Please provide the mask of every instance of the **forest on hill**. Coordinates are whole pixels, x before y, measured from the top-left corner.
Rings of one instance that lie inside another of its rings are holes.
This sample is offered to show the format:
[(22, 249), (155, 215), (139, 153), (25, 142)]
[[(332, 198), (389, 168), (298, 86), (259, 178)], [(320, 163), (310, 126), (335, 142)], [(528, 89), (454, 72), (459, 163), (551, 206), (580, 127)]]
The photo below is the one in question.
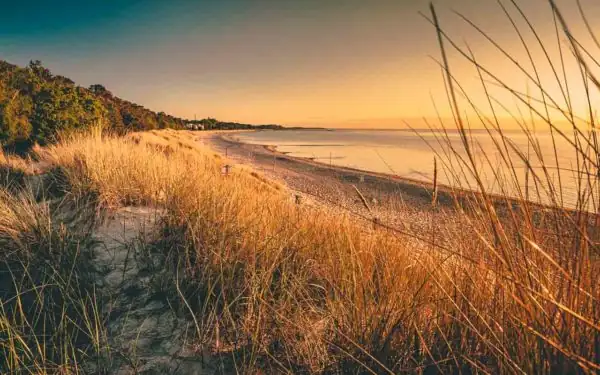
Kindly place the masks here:
[(43, 145), (54, 141), (58, 133), (85, 128), (100, 123), (109, 129), (120, 134), (130, 131), (137, 131), (168, 128), (175, 129), (183, 129), (188, 123), (202, 123), (205, 129), (240, 129), (263, 128), (282, 128), (277, 125), (267, 125), (259, 126), (219, 121), (211, 118), (195, 121), (190, 121), (169, 115), (163, 112), (155, 112), (136, 104), (115, 96), (101, 84), (93, 84), (88, 89), (77, 85), (69, 78), (59, 75), (53, 75), (39, 60), (31, 61), (27, 67), (22, 67), (0, 60), (0, 145), (18, 150), (28, 149), (34, 142)]

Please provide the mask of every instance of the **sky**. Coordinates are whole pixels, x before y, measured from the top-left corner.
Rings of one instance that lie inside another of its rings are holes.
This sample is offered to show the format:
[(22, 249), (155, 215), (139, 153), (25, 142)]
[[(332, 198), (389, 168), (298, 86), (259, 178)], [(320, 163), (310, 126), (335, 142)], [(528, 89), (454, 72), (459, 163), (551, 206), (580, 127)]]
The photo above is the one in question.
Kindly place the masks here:
[[(419, 118), (451, 117), (445, 93), (442, 71), (438, 63), (440, 55), (435, 29), (419, 12), (429, 15), (428, 0), (308, 0), (134, 1), (45, 1), (31, 0), (5, 4), (0, 15), (0, 58), (21, 65), (38, 58), (54, 73), (69, 77), (82, 86), (100, 83), (116, 95), (154, 110), (186, 118), (214, 117), (223, 120), (258, 124), (275, 123), (286, 125), (377, 128), (404, 127), (406, 123), (421, 125)], [(535, 96), (536, 88), (513, 64), (453, 11), (459, 12), (484, 29), (523, 66), (532, 71), (528, 56), (517, 34), (496, 0), (434, 0), (444, 30), (461, 46), (469, 46), (478, 62), (487, 67), (512, 87)], [(523, 0), (518, 2), (548, 47), (548, 54), (557, 65), (560, 60), (558, 46), (567, 51), (567, 40), (562, 34), (558, 39), (548, 3), (544, 0)], [(493, 114), (484, 94), (477, 70), (456, 52), (448, 51), (453, 75), (486, 115)], [(544, 51), (536, 47), (536, 39), (509, 0), (501, 0), (524, 34), (544, 85), (552, 94), (560, 97), (561, 92), (550, 66), (544, 62)], [(575, 0), (556, 0), (575, 33), (595, 55), (599, 52), (584, 27)], [(585, 112), (584, 92), (576, 65), (567, 61), (565, 65), (574, 107)], [(520, 110), (518, 100), (491, 86), (495, 98), (515, 107), (502, 113), (507, 118)], [(600, 1), (580, 0), (593, 26), (600, 18)]]

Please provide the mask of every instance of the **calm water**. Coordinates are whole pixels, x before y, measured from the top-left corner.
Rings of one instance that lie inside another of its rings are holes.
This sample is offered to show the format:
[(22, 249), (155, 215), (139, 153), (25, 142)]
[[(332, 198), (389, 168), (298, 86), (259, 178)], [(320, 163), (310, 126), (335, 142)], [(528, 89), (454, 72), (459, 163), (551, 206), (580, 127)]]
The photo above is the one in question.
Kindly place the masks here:
[[(457, 150), (459, 157), (467, 158), (458, 132), (449, 132), (447, 142), (439, 143), (440, 133), (424, 130), (417, 134), (410, 130), (395, 131), (351, 130), (308, 130), (272, 131), (268, 130), (236, 134), (235, 138), (243, 142), (257, 144), (276, 146), (279, 151), (298, 157), (310, 158), (324, 163), (395, 175), (429, 182), (433, 180), (434, 158), (437, 158), (439, 183), (477, 190), (477, 184), (471, 173), (463, 168), (463, 172), (456, 156), (450, 156), (450, 146)], [(528, 199), (550, 204), (548, 183), (535, 183), (531, 173), (526, 173), (525, 162), (509, 145), (509, 153), (514, 169), (508, 168), (509, 162), (503, 160), (493, 138), (484, 131), (473, 131), (472, 136), (473, 148), (478, 171), (487, 190), (495, 193), (515, 196), (527, 194)], [(530, 143), (525, 135), (519, 132), (506, 133), (515, 148), (524, 155), (528, 155), (536, 173), (543, 174), (541, 166), (545, 164), (550, 180), (554, 183), (558, 195), (566, 206), (573, 206), (576, 199), (578, 187), (577, 168), (577, 158), (573, 148), (566, 140), (555, 137), (557, 155), (556, 159), (552, 139), (549, 133), (540, 133), (536, 135), (542, 158), (536, 156)], [(596, 191), (597, 177), (589, 189)], [(528, 189), (524, 189), (527, 181)]]

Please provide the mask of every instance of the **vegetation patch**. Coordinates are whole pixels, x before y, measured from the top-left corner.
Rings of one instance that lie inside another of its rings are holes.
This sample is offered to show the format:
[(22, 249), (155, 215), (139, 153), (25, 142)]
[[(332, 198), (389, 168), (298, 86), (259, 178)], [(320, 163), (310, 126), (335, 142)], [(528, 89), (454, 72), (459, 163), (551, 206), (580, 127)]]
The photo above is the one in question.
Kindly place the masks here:
[(0, 373), (71, 373), (81, 371), (85, 361), (102, 350), (104, 337), (101, 317), (98, 310), (101, 302), (94, 288), (89, 236), (57, 218), (48, 204), (39, 204), (32, 195), (24, 192), (16, 194), (5, 190), (0, 191)]
[[(60, 180), (61, 200), (37, 203), (31, 196), (3, 191), (0, 233), (3, 246), (3, 333), (7, 361), (1, 365), (10, 370), (26, 366), (73, 369), (83, 362), (116, 357), (106, 345), (111, 319), (117, 319), (102, 309), (105, 291), (94, 289), (89, 270), (93, 256), (89, 236), (97, 217), (123, 206), (139, 205), (159, 208), (158, 230), (138, 239), (133, 249), (137, 271), (131, 274), (149, 281), (136, 281), (162, 302), (153, 304), (172, 311), (188, 328), (178, 328), (187, 357), (210, 357), (228, 371), (288, 371), (304, 373), (393, 373), (434, 369), (439, 372), (521, 370), (529, 372), (546, 366), (554, 371), (577, 372), (593, 368), (597, 352), (594, 342), (598, 336), (598, 279), (591, 256), (573, 256), (594, 237), (567, 211), (555, 215), (562, 239), (546, 235), (553, 222), (541, 221), (526, 202), (499, 217), (482, 195), (474, 195), (467, 210), (458, 211), (466, 225), (462, 235), (438, 248), (419, 239), (371, 226), (319, 206), (299, 205), (285, 187), (273, 185), (252, 170), (235, 167), (223, 174), (225, 160), (187, 139), (193, 132), (136, 133), (126, 137), (108, 136), (98, 129), (64, 136), (59, 143), (36, 150), (35, 159)], [(570, 228), (571, 233), (589, 233), (579, 239), (561, 235)], [(127, 295), (122, 295), (120, 309), (126, 311)], [(129, 258), (123, 258), (125, 276)], [(46, 335), (51, 326), (55, 335)], [(150, 309), (142, 304), (139, 311)]]

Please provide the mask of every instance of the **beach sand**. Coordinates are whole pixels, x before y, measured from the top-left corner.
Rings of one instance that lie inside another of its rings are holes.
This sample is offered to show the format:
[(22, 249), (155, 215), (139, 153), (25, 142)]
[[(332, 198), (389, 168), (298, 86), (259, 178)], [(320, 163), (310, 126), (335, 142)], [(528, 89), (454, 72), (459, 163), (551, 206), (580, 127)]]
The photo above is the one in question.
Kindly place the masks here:
[[(486, 217), (472, 200), (482, 198), (478, 193), (438, 185), (436, 204), (432, 204), (433, 186), (424, 182), (325, 164), (306, 159), (294, 157), (277, 152), (273, 147), (237, 142), (233, 132), (204, 134), (200, 140), (234, 164), (246, 165), (260, 172), (267, 178), (287, 186), (291, 192), (291, 198), (303, 204), (313, 205), (361, 220), (373, 229), (391, 230), (411, 241), (415, 249), (434, 248), (443, 254), (454, 253), (466, 243), (481, 243), (481, 232), (486, 230)], [(549, 242), (544, 244), (550, 246), (557, 241), (567, 241), (573, 233), (562, 232), (557, 236), (543, 235), (555, 229), (556, 220), (570, 222), (578, 215), (577, 211), (556, 209), (541, 205), (531, 204), (527, 209), (535, 211), (536, 229)], [(518, 233), (521, 222), (512, 215), (521, 215), (520, 201), (490, 194), (497, 215), (502, 221), (504, 230), (508, 233)], [(588, 234), (594, 243), (600, 243), (600, 229), (593, 214), (589, 220)], [(600, 258), (600, 253), (594, 253), (594, 257)], [(470, 212), (473, 207), (478, 212)], [(478, 232), (474, 227), (480, 227)]]
[(384, 226), (396, 231), (420, 237), (438, 237), (456, 237), (458, 225), (465, 225), (460, 215), (456, 214), (452, 196), (448, 193), (440, 194), (434, 208), (432, 201), (432, 185), (381, 174), (319, 163), (306, 159), (293, 157), (277, 152), (273, 147), (237, 142), (229, 132), (218, 134), (208, 134), (203, 139), (212, 149), (226, 157), (232, 164), (247, 165), (260, 172), (267, 178), (283, 184), (291, 190), (292, 198), (303, 204), (314, 204), (373, 223), (374, 226)]

